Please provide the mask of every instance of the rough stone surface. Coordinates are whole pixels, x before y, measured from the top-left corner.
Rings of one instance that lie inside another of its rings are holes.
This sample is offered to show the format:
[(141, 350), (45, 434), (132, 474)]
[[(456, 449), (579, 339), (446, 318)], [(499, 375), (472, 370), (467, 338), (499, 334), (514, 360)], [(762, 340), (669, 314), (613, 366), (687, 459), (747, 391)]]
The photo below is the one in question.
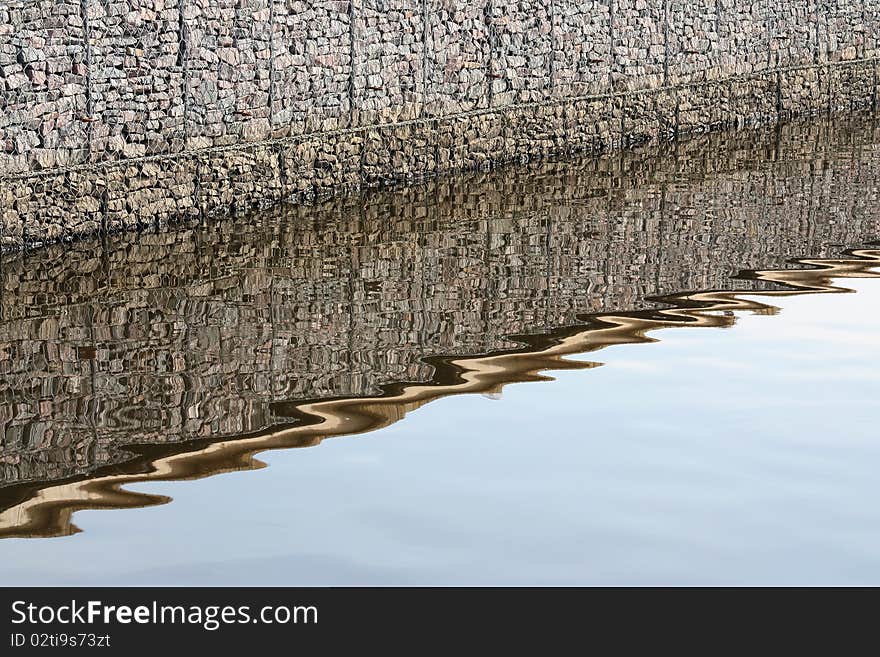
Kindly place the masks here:
[(86, 158), (88, 149), (86, 44), (84, 23), (79, 2), (57, 2), (53, 0), (11, 0), (0, 6), (0, 128), (0, 173), (35, 170), (79, 162)]
[(10, 0), (0, 6), (0, 188), (3, 249), (48, 242), (97, 228), (111, 231), (238, 211), (275, 202), (423, 178), (450, 170), (487, 168), (504, 161), (524, 161), (570, 151), (593, 152), (725, 127), (768, 122), (797, 115), (849, 110), (876, 104), (880, 0), (517, 0), (65, 0)]

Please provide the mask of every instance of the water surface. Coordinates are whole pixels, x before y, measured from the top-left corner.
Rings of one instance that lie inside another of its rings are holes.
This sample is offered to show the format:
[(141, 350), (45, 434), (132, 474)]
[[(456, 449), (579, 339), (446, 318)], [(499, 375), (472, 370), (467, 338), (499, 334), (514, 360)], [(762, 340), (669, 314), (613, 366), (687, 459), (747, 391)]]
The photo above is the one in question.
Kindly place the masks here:
[(880, 226), (880, 134), (871, 118), (839, 124), (797, 124), (758, 133), (710, 137), (652, 151), (495, 171), (158, 234), (149, 232), (3, 258), (0, 308), (0, 536), (0, 580), (10, 584), (296, 584), (879, 583), (880, 553), (876, 473), (880, 457), (874, 426), (880, 382), (880, 283), (876, 280)]

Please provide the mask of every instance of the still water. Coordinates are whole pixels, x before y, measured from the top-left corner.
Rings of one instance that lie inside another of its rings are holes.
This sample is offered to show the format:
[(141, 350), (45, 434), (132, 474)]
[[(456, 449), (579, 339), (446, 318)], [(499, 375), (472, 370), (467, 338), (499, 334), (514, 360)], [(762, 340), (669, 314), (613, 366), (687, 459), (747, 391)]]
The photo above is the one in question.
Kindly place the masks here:
[(600, 159), (518, 167), (159, 233), (150, 232), (3, 257), (0, 308), (0, 580), (5, 584), (880, 584), (880, 445), (876, 433), (880, 361), (880, 129), (868, 118), (835, 124), (813, 123), (703, 139)]

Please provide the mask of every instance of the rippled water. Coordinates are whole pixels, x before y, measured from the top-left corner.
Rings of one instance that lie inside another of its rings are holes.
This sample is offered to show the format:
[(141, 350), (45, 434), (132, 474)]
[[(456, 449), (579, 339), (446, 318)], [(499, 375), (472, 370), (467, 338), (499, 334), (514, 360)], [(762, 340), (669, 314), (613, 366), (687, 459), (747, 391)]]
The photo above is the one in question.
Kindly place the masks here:
[(880, 583), (880, 511), (876, 510), (880, 448), (875, 429), (880, 384), (880, 129), (868, 117), (840, 124), (810, 123), (699, 140), (595, 160), (525, 166), (271, 212), (209, 226), (182, 226), (177, 233), (129, 235), (0, 259), (0, 537), (0, 581), (7, 583), (179, 584), (792, 583)]

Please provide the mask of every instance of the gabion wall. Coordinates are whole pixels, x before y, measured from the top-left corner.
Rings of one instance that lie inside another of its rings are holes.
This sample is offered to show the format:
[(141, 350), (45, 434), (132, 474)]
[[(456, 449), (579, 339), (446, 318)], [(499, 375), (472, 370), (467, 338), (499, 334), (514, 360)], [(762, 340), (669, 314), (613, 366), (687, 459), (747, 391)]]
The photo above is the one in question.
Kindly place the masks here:
[(193, 215), (223, 214), (273, 202), (572, 151), (597, 151), (664, 136), (875, 103), (880, 0), (460, 0), (4, 0), (0, 14), (0, 247), (16, 248), (88, 233), (163, 224)]

